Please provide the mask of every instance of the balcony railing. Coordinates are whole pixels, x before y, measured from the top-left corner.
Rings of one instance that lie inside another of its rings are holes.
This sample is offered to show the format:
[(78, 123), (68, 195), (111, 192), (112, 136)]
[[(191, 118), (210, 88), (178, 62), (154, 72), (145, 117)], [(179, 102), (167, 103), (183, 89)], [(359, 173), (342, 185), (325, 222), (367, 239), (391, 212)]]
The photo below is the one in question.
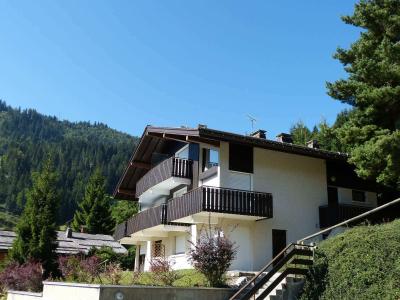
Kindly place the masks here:
[(251, 191), (231, 189), (215, 187), (202, 186), (194, 190), (179, 197), (173, 199), (168, 202), (168, 210), (167, 221), (174, 221), (203, 211), (208, 212), (253, 216), (263, 218), (272, 218), (273, 214), (272, 199), (272, 195), (268, 193), (255, 192)]
[(319, 218), (320, 228), (329, 227), (351, 218), (363, 213), (367, 211), (372, 209), (371, 207), (357, 206), (353, 205), (341, 204), (335, 205), (327, 205), (319, 207)]
[(174, 198), (167, 203), (156, 207), (152, 207), (137, 214), (124, 223), (117, 225), (114, 236), (118, 240), (125, 236), (129, 236), (134, 233), (142, 230), (160, 225), (188, 226), (189, 224), (176, 222), (176, 220), (195, 214), (202, 212), (210, 212), (250, 216), (261, 218), (272, 218), (273, 214), (272, 205), (272, 195), (268, 193), (231, 189), (215, 187), (201, 186), (179, 197)]
[(122, 223), (117, 225), (114, 231), (113, 238), (118, 241), (127, 236), (127, 221), (125, 221)]
[(167, 209), (166, 204), (162, 204), (162, 205), (150, 208), (140, 212), (131, 218), (127, 222), (127, 234), (129, 235), (144, 229), (152, 227), (163, 224), (166, 224), (167, 218)]
[(136, 184), (136, 196), (138, 197), (150, 188), (159, 183), (171, 177), (187, 178), (190, 179), (192, 178), (192, 167), (193, 163), (191, 160), (172, 157), (165, 160), (160, 163), (147, 172)]

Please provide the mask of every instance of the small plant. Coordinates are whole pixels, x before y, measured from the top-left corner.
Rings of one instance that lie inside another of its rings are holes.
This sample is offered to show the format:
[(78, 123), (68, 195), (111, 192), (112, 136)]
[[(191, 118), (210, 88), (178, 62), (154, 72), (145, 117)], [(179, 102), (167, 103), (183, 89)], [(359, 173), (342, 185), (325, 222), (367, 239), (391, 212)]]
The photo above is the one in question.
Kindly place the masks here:
[(172, 286), (174, 281), (176, 281), (179, 277), (177, 272), (172, 269), (172, 266), (169, 260), (165, 258), (159, 257), (155, 258), (153, 258), (150, 263), (150, 270), (152, 273), (155, 280), (160, 282), (164, 285), (168, 286)]
[(190, 257), (195, 269), (204, 275), (207, 279), (210, 285), (214, 287), (219, 287), (224, 286), (224, 273), (227, 271), (235, 257), (237, 251), (234, 247), (234, 243), (224, 236), (221, 230), (217, 229), (215, 235), (210, 230), (202, 233), (196, 244), (192, 244), (192, 248), (189, 253)]
[(111, 263), (106, 266), (104, 274), (105, 278), (107, 278), (110, 282), (111, 284), (116, 285), (120, 284), (121, 278), (122, 280), (123, 271), (119, 264), (115, 263)]
[(30, 261), (21, 265), (15, 262), (8, 265), (0, 274), (0, 285), (2, 285), (2, 289), (10, 289), (22, 291), (40, 292), (42, 289), (42, 280), (43, 272), (42, 265), (37, 262)]
[(95, 278), (99, 278), (100, 272), (100, 267), (101, 259), (96, 256), (92, 256), (80, 261), (80, 264), (81, 270), (88, 278), (90, 283), (94, 283)]
[(60, 256), (58, 259), (59, 270), (64, 278), (69, 281), (79, 281), (80, 277), (80, 261), (79, 257), (75, 256)]

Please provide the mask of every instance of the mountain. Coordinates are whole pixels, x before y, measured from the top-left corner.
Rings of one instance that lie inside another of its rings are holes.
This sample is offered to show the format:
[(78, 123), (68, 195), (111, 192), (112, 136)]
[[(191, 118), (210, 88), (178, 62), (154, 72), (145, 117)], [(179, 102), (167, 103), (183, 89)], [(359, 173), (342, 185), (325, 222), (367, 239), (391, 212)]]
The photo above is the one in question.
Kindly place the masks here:
[(31, 187), (31, 173), (39, 169), (47, 157), (51, 154), (60, 179), (58, 184), (62, 200), (60, 207), (59, 223), (61, 224), (72, 218), (78, 203), (83, 196), (85, 186), (93, 170), (99, 166), (107, 180), (107, 190), (111, 194), (139, 138), (109, 128), (106, 124), (97, 123), (60, 121), (55, 117), (45, 116), (32, 109), (21, 110), (10, 107), (5, 102), (0, 100), (0, 227), (11, 227), (15, 219), (15, 215), (19, 215), (22, 211), (26, 201), (26, 191)]

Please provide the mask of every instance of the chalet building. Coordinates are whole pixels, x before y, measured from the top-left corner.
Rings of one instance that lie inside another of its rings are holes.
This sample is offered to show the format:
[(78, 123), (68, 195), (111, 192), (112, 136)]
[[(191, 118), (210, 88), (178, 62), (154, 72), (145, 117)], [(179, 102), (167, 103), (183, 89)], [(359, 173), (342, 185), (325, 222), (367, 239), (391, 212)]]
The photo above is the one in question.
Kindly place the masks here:
[(188, 253), (192, 243), (196, 243), (204, 228), (220, 228), (238, 247), (237, 255), (231, 267), (232, 270), (259, 270), (288, 244), (328, 226), (366, 211), (377, 206), (377, 188), (374, 184), (359, 179), (346, 161), (348, 155), (319, 149), (316, 141), (311, 141), (305, 146), (294, 145), (289, 134), (279, 134), (276, 141), (268, 140), (265, 131), (260, 130), (248, 136), (215, 130), (199, 125), (198, 128), (168, 128), (147, 126), (136, 149), (115, 190), (114, 197), (120, 199), (130, 199), (139, 202), (140, 212), (116, 228), (115, 237), (120, 243), (137, 245), (135, 269), (147, 271), (152, 258), (162, 256), (171, 259), (174, 269), (191, 268)]

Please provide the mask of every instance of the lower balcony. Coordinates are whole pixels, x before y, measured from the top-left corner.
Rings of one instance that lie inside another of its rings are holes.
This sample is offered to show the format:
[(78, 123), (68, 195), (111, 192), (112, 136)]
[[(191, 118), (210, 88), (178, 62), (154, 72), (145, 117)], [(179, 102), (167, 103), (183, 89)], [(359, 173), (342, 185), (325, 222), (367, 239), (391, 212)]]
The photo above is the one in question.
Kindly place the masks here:
[(151, 237), (161, 237), (168, 236), (168, 232), (178, 232), (187, 231), (190, 224), (200, 222), (197, 220), (202, 219), (207, 222), (210, 211), (216, 216), (246, 220), (255, 220), (273, 217), (272, 195), (268, 193), (214, 187), (202, 186), (179, 197), (174, 198), (167, 203), (142, 211), (116, 227), (114, 234), (114, 238), (122, 243), (129, 244), (149, 239)]
[(372, 209), (372, 207), (358, 206), (354, 205), (340, 204), (335, 205), (327, 205), (319, 207), (319, 218), (320, 228), (326, 228), (337, 224), (341, 222), (361, 214), (366, 212)]
[(264, 193), (251, 191), (206, 186), (202, 186), (179, 197), (173, 199), (168, 202), (168, 209), (167, 220), (170, 221), (188, 223), (197, 222), (192, 218), (195, 216), (200, 217), (202, 216), (207, 217), (210, 212), (225, 217), (248, 220), (254, 220), (266, 218), (272, 218), (273, 214), (272, 195), (268, 193)]

